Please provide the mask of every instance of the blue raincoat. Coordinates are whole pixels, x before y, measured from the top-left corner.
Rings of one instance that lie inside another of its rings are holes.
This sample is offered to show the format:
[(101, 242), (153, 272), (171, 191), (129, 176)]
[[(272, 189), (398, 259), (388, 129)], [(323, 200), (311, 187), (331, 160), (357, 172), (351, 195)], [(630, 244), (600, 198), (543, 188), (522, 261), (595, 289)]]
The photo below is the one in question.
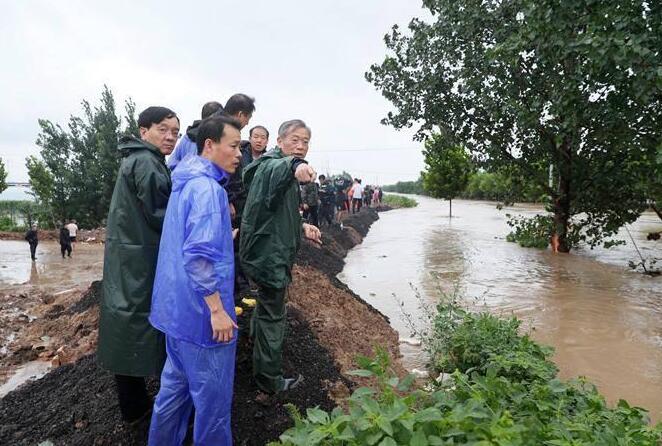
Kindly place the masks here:
[(181, 160), (172, 176), (173, 186), (164, 221), (152, 298), (150, 321), (153, 326), (166, 334), (166, 349), (168, 355), (161, 379), (161, 387), (154, 406), (149, 441), (150, 445), (180, 445), (183, 440), (192, 408), (196, 409), (194, 440), (196, 445), (230, 445), (232, 441), (230, 421), (236, 342), (236, 333), (231, 342), (221, 344), (213, 340), (209, 310), (203, 298), (219, 290), (224, 310), (236, 321), (233, 293), (234, 281), (234, 261), (231, 222), (226, 191), (218, 184), (227, 181), (229, 175), (205, 158), (195, 155)]
[(177, 166), (180, 163), (186, 158), (193, 155), (197, 155), (197, 145), (194, 137), (193, 139), (188, 133), (181, 138), (174, 151), (167, 161), (167, 166), (172, 172)]

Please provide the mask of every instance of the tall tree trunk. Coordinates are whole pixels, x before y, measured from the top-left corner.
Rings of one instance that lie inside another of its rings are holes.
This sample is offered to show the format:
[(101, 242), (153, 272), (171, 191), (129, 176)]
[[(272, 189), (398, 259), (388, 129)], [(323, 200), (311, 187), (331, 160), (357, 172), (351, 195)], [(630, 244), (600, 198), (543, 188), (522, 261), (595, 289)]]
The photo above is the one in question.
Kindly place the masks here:
[(651, 207), (661, 220), (662, 220), (662, 211), (654, 204), (652, 204)]
[(559, 175), (558, 196), (554, 201), (554, 229), (555, 233), (558, 237), (559, 246), (558, 247), (559, 252), (569, 253), (570, 249), (570, 244), (568, 238), (568, 233), (570, 217), (571, 189), (571, 163), (572, 159), (570, 146), (568, 141), (565, 138), (560, 149), (561, 155), (559, 162)]
[(452, 218), (452, 199), (449, 199), (449, 218)]

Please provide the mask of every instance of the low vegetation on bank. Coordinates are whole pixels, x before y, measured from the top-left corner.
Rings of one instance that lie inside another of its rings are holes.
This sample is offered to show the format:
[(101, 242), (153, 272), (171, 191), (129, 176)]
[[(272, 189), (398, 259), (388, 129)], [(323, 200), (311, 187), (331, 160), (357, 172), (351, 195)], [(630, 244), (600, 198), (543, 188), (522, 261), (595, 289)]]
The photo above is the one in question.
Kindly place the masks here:
[(462, 444), (485, 445), (623, 445), (656, 446), (662, 441), (662, 424), (650, 427), (647, 412), (622, 400), (614, 407), (609, 407), (594, 385), (582, 378), (563, 382), (557, 376), (557, 368), (550, 359), (554, 349), (539, 344), (519, 333), (520, 321), (515, 318), (500, 318), (487, 313), (475, 313), (467, 311), (454, 302), (445, 302), (438, 305), (428, 333), (423, 336), (430, 359), (430, 369), (438, 376), (421, 388), (413, 388), (413, 376), (400, 380), (390, 371), (389, 356), (382, 351), (373, 359), (362, 358), (356, 375), (377, 377), (379, 391), (359, 387), (350, 397), (348, 409), (335, 408), (331, 413), (315, 408), (308, 409), (304, 415), (291, 408), (296, 425), (284, 433), (276, 445), (455, 445)]
[(398, 195), (387, 194), (383, 196), (382, 203), (393, 208), (410, 208), (414, 207), (418, 205), (417, 201), (411, 198)]

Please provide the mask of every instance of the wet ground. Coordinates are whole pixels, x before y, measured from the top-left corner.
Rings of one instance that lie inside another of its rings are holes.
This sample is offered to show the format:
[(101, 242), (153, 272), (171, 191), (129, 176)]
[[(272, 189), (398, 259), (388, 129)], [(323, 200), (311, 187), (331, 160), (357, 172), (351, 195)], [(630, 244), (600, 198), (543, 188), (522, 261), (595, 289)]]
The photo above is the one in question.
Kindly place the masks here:
[[(403, 336), (409, 336), (411, 330), (402, 316), (403, 308), (417, 322), (425, 311), (419, 308), (421, 303), (431, 305), (437, 301), (441, 291), (449, 293), (456, 287), (471, 306), (484, 307), (493, 312), (518, 315), (533, 332), (533, 338), (556, 348), (555, 360), (563, 377), (586, 375), (612, 402), (622, 398), (649, 409), (654, 420), (662, 420), (662, 277), (653, 278), (629, 270), (627, 262), (638, 258), (632, 243), (610, 249), (576, 250), (569, 255), (524, 248), (504, 240), (508, 231), (506, 213), (534, 214), (539, 208), (525, 205), (498, 211), (493, 203), (453, 200), (454, 218), (448, 219), (448, 202), (418, 196), (418, 208), (396, 210), (382, 215), (362, 244), (351, 250), (344, 270), (339, 276), (351, 289), (388, 316)], [(646, 258), (662, 258), (662, 243), (645, 240), (648, 232), (662, 229), (658, 218), (650, 212), (628, 228)], [(401, 344), (405, 365), (410, 368), (424, 368), (425, 358), (419, 348)], [(623, 231), (622, 238), (630, 237)]]
[(78, 287), (87, 288), (92, 281), (101, 279), (102, 274), (104, 245), (96, 244), (76, 243), (71, 258), (62, 259), (59, 243), (52, 241), (44, 241), (39, 243), (36, 254), (37, 260), (32, 263), (28, 244), (24, 241), (0, 240), (0, 294), (16, 291), (29, 286), (34, 289), (38, 289), (44, 292), (55, 293)]

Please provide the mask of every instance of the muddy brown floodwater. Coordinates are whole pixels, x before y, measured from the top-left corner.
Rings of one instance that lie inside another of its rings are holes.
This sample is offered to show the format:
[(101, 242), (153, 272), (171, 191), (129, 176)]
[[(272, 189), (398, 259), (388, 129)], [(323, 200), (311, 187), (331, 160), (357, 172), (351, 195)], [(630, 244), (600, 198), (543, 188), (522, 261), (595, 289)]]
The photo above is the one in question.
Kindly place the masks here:
[[(421, 303), (433, 304), (439, 299), (439, 287), (447, 292), (456, 287), (469, 305), (484, 307), (493, 313), (514, 314), (522, 319), (536, 340), (556, 348), (555, 360), (563, 378), (587, 376), (612, 403), (622, 398), (648, 409), (653, 420), (662, 420), (662, 277), (653, 278), (629, 270), (627, 262), (638, 258), (632, 243), (609, 249), (578, 249), (569, 254), (554, 254), (547, 250), (526, 249), (504, 240), (508, 231), (506, 213), (532, 215), (541, 209), (534, 206), (519, 206), (498, 211), (494, 203), (453, 200), (453, 219), (448, 219), (448, 202), (418, 196), (419, 207), (383, 213), (364, 241), (348, 254), (344, 271), (339, 276), (352, 290), (388, 316), (403, 338), (410, 336), (410, 329), (402, 317), (401, 305), (418, 321), (425, 310), (419, 308)], [(646, 241), (647, 232), (662, 229), (659, 218), (648, 212), (628, 228), (645, 258), (662, 258), (662, 241)], [(420, 348), (401, 343), (405, 366), (411, 369), (425, 367), (425, 358)], [(618, 236), (628, 238), (627, 232)]]
[(102, 274), (104, 244), (98, 244), (76, 243), (71, 258), (62, 259), (59, 243), (52, 241), (44, 241), (39, 243), (36, 254), (36, 262), (31, 261), (28, 243), (23, 241), (0, 240), (0, 294), (21, 290), (27, 287), (47, 293), (55, 293), (78, 287), (87, 288), (92, 281), (100, 279)]

